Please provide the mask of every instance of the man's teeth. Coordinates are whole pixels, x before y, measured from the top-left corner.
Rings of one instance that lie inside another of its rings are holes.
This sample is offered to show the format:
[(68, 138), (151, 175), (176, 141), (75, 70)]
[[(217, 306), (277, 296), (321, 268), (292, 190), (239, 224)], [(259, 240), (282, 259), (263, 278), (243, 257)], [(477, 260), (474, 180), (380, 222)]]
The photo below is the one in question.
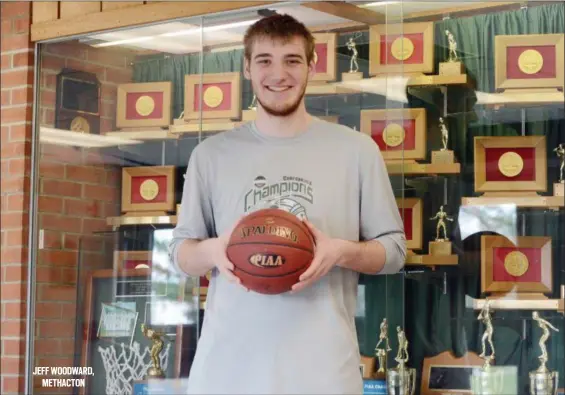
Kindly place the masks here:
[(290, 89), (289, 87), (268, 87), (269, 90), (280, 92), (283, 91)]

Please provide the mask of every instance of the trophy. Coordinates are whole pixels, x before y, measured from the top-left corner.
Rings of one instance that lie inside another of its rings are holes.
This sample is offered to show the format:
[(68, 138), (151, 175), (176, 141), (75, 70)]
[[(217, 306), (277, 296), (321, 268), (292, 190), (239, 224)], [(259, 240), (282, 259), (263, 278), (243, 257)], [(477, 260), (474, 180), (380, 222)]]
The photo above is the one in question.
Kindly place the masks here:
[(560, 169), (559, 182), (554, 183), (554, 196), (565, 196), (565, 180), (563, 176), (565, 165), (565, 149), (562, 144), (559, 144), (557, 148), (553, 149), (560, 161)]
[[(380, 325), (380, 331), (379, 340), (375, 348), (375, 351), (378, 362), (378, 369), (375, 374), (375, 378), (380, 379), (386, 377), (386, 369), (387, 359), (386, 355), (391, 349), (389, 345), (388, 332), (388, 325), (387, 320), (388, 319), (384, 318)], [(378, 348), (384, 340), (384, 348)]]
[(416, 379), (416, 370), (413, 368), (407, 368), (406, 364), (409, 358), (408, 351), (408, 341), (403, 330), (397, 325), (398, 343), (399, 343), (397, 355), (395, 359), (398, 363), (397, 367), (386, 370), (387, 384), (387, 391), (388, 395), (413, 395), (415, 391)]
[(150, 352), (152, 362), (152, 366), (148, 368), (147, 375), (148, 378), (165, 378), (165, 374), (161, 367), (160, 357), (159, 355), (163, 348), (164, 342), (163, 340), (164, 334), (153, 329), (147, 328), (145, 324), (141, 324), (141, 330), (144, 336), (152, 341), (152, 346)]
[(558, 387), (558, 372), (549, 370), (546, 365), (548, 358), (547, 348), (545, 344), (550, 335), (550, 329), (559, 332), (559, 330), (553, 326), (547, 321), (541, 318), (538, 312), (534, 311), (532, 314), (533, 320), (537, 321), (539, 327), (542, 329), (543, 333), (539, 341), (539, 345), (542, 353), (538, 358), (541, 363), (538, 369), (529, 373), (530, 381), (530, 395), (556, 395)]
[[(453, 222), (453, 218), (448, 216), (446, 212), (443, 210), (444, 206), (442, 205), (439, 210), (434, 217), (430, 218), (430, 220), (437, 220), (436, 232), (436, 236), (435, 241), (429, 242), (429, 255), (452, 255), (452, 246), (447, 236), (445, 220)], [(440, 237), (441, 230), (443, 230), (443, 238)]]
[(354, 39), (354, 37), (350, 37), (346, 44), (347, 48), (351, 53), (350, 64), (350, 68), (348, 72), (342, 73), (342, 81), (353, 80), (359, 80), (363, 78), (363, 73), (359, 72), (358, 57), (358, 53)]
[(439, 67), (439, 75), (459, 75), (465, 72), (464, 64), (460, 60), (457, 54), (457, 43), (454, 38), (453, 34), (449, 30), (445, 30), (445, 33), (448, 39), (449, 49), (449, 56), (447, 62), (440, 62)]
[(455, 163), (455, 159), (454, 152), (451, 150), (447, 149), (449, 136), (449, 132), (446, 126), (442, 117), (439, 117), (439, 121), (442, 137), (442, 148), (438, 151), (432, 151), (432, 164), (448, 164)]

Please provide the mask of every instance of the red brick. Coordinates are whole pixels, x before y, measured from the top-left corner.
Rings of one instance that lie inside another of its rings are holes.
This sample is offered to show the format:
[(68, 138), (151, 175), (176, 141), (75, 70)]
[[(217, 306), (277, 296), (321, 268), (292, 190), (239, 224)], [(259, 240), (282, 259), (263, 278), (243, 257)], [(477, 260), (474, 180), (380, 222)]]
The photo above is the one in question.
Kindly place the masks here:
[[(61, 303), (62, 311), (62, 315), (67, 318), (76, 316), (76, 304), (74, 303)], [(71, 340), (67, 340), (70, 342), (70, 348), (75, 343)]]
[(28, 15), (21, 18), (14, 19), (13, 22), (13, 32), (17, 34), (25, 33), (29, 33), (30, 26), (30, 22), (29, 13)]
[(9, 88), (16, 87), (24, 85), (32, 85), (34, 76), (32, 68), (28, 67), (29, 68), (22, 68), (8, 71), (2, 74), (2, 88)]
[(23, 265), (27, 264), (27, 248), (21, 248), (21, 246), (8, 246), (7, 248), (3, 248), (0, 257), (3, 265), (10, 264), (16, 264)]
[[(46, 303), (42, 302), (38, 302), (35, 309), (36, 319), (62, 319), (62, 309), (60, 303), (52, 302), (48, 302)], [(41, 355), (41, 353), (37, 350), (35, 350), (36, 355)]]
[(68, 58), (67, 61), (67, 67), (74, 69), (79, 69), (87, 72), (96, 74), (97, 78), (102, 81), (105, 80), (105, 76), (106, 70), (104, 66), (102, 66), (82, 61), (80, 61)]
[(132, 69), (124, 69), (106, 68), (106, 76), (105, 81), (117, 83), (126, 83), (131, 82), (132, 76)]
[(77, 297), (76, 293), (77, 293), (76, 287), (46, 284), (39, 285), (39, 299), (43, 301), (59, 301), (70, 302), (75, 301)]
[[(41, 149), (41, 161), (47, 160), (47, 161), (59, 163), (80, 163), (82, 160), (82, 156), (81, 152), (72, 147), (65, 147), (52, 144), (42, 144)], [(57, 178), (63, 178), (62, 176)]]
[[(62, 338), (66, 337), (70, 338), (74, 337), (75, 321), (66, 319), (68, 320), (62, 321), (40, 321), (39, 326), (38, 336), (42, 338)], [(64, 365), (48, 365), (51, 366), (66, 366)], [(70, 367), (72, 365), (65, 365)], [(73, 349), (74, 347), (70, 348)]]
[(25, 51), (27, 52), (22, 52), (13, 54), (13, 62), (12, 67), (16, 68), (17, 67), (25, 67), (23, 66), (33, 67), (34, 65), (34, 55), (33, 51)]
[(62, 68), (64, 68), (66, 64), (66, 57), (51, 55), (53, 54), (44, 53), (41, 59), (41, 63), (42, 73), (48, 70), (56, 74), (60, 72)]
[(0, 117), (1, 121), (3, 124), (19, 122), (26, 121), (31, 121), (32, 115), (31, 104), (26, 106), (12, 107), (7, 108), (2, 110)]
[[(15, 394), (19, 394), (23, 393), (25, 386), (25, 380), (22, 371), (22, 375), (14, 376), (2, 375), (2, 384), (1, 393), (4, 394), (14, 393)], [(6, 2), (2, 2), (3, 5)]]
[(1, 23), (1, 35), (3, 36), (8, 35), (12, 33), (12, 19), (6, 19), (2, 18)]
[[(80, 238), (81, 246), (81, 251), (94, 251), (99, 252), (105, 250), (105, 246), (104, 239), (98, 236), (90, 236), (86, 235)], [(72, 236), (67, 234), (65, 237), (65, 247), (67, 244), (67, 237)]]
[(60, 273), (60, 283), (63, 284), (71, 284), (76, 285), (77, 281), (77, 272), (75, 268), (66, 268), (62, 267)]
[(30, 40), (29, 34), (20, 34), (16, 35), (8, 35), (1, 38), (1, 42), (0, 44), (3, 52), (13, 51), (25, 48), (30, 48), (33, 46)]
[(11, 105), (20, 105), (33, 102), (33, 87), (24, 87), (22, 88), (15, 88), (11, 90)]
[(31, 156), (31, 144), (27, 144), (23, 141), (21, 142), (10, 142), (2, 145), (0, 149), (2, 159), (14, 158), (18, 158), (26, 156)]
[(28, 217), (29, 219), (28, 213), (1, 213), (2, 230), (11, 229), (16, 229), (28, 226)]
[(74, 58), (79, 59), (86, 60), (87, 56), (87, 51), (90, 47), (86, 45), (79, 44), (67, 42), (56, 43), (50, 44), (44, 47), (45, 53), (48, 53), (65, 57), (66, 58)]
[(55, 180), (49, 179), (42, 179), (41, 182), (41, 188), (42, 194), (49, 195), (59, 196), (74, 197), (81, 197), (82, 189), (82, 185), (79, 183), (64, 181)]
[(29, 177), (25, 176), (26, 177), (8, 177), (2, 176), (0, 182), (2, 193), (8, 193), (23, 192), (28, 191), (30, 186), (30, 182)]
[[(1, 362), (1, 370), (3, 375), (15, 375), (21, 373), (19, 372), (24, 372), (25, 368), (25, 360), (22, 355), (24, 355), (25, 351), (25, 345), (21, 352), (21, 355), (8, 355), (6, 351), (2, 357)], [(10, 342), (19, 342), (16, 340), (4, 340)]]
[(57, 283), (61, 282), (61, 269), (57, 267), (45, 266), (36, 266), (36, 282), (41, 283)]
[(69, 180), (84, 182), (99, 184), (104, 184), (106, 176), (104, 168), (89, 166), (81, 166), (67, 165), (66, 172), (66, 178)]
[[(2, 90), (1, 93), (1, 103), (2, 107), (7, 106), (11, 104), (11, 92), (8, 90)], [(1, 57), (4, 58), (4, 56)]]
[(117, 96), (117, 85), (111, 83), (101, 84), (100, 92), (101, 100), (111, 101), (115, 101)]
[(2, 337), (16, 337), (25, 336), (26, 329), (26, 325), (24, 320), (7, 320), (3, 321), (1, 326), (0, 329)]
[(110, 229), (109, 224), (108, 226), (105, 219), (93, 219), (83, 218), (83, 223), (82, 232), (85, 233), (92, 233), (102, 231), (106, 231)]
[(12, 18), (19, 16), (27, 16), (31, 15), (31, 6), (30, 2), (2, 2), (2, 10), (1, 8), (2, 15), (2, 19)]
[(73, 267), (77, 265), (78, 258), (78, 254), (76, 251), (54, 250), (40, 250), (39, 259), (42, 265), (48, 265)]
[(38, 196), (38, 208), (39, 212), (58, 213), (58, 214), (62, 213), (63, 209), (63, 198), (51, 196)]
[[(2, 353), (7, 356), (9, 355), (12, 356), (12, 355), (17, 356), (24, 355), (25, 349), (26, 344), (24, 339), (5, 339), (2, 341), (3, 347)], [(19, 362), (14, 358), (9, 358), (15, 360), (12, 362)], [(1, 371), (5, 374), (4, 370)], [(1, 358), (4, 359), (4, 357)]]
[(43, 70), (41, 73), (40, 78), (40, 86), (44, 88), (53, 89), (57, 88), (56, 87), (56, 81), (57, 77), (56, 73), (47, 70)]
[(116, 194), (117, 192), (115, 188), (104, 186), (97, 185), (97, 186), (85, 184), (84, 183), (83, 198), (113, 202), (116, 200)]
[(9, 140), (13, 142), (20, 141), (31, 141), (32, 130), (31, 127), (31, 122), (25, 124), (11, 125), (10, 127), (9, 136)]
[(6, 210), (9, 211), (29, 211), (29, 195), (20, 193), (18, 194), (7, 195), (7, 199)]
[(26, 299), (26, 287), (25, 283), (3, 283), (0, 290), (1, 299), (4, 303), (4, 301), (21, 301)]
[(2, 326), (5, 319), (18, 319), (26, 317), (26, 302), (3, 302), (2, 305), (2, 321), (3, 319)]
[(61, 249), (62, 245), (62, 243), (63, 233), (58, 231), (47, 230), (43, 230), (43, 248), (46, 249)]
[(41, 213), (40, 215), (39, 224), (40, 228), (46, 229), (64, 231), (62, 232), (80, 233), (82, 226), (82, 222), (80, 218), (67, 217), (60, 215)]
[(56, 91), (48, 90), (41, 90), (40, 97), (40, 102), (42, 106), (47, 106), (54, 107), (56, 104)]
[(7, 236), (6, 237), (7, 244), (12, 246), (23, 245), (28, 245), (29, 236), (28, 229), (26, 228), (21, 228), (23, 229), (10, 230), (6, 231)]
[(23, 143), (13, 143), (15, 144), (19, 144), (23, 146), (24, 151), (24, 155), (26, 155), (29, 157), (15, 157), (9, 160), (8, 176), (18, 176), (22, 174), (31, 174), (31, 160), (28, 155), (32, 154), (25, 151), (31, 151), (30, 143), (28, 144), (21, 142)]
[(27, 280), (27, 265), (3, 265), (3, 281), (8, 282), (12, 282), (23, 281)]
[(47, 161), (46, 160), (42, 160), (39, 165), (39, 173), (42, 178), (50, 178), (63, 179), (65, 176), (65, 165), (60, 163)]
[(102, 208), (100, 202), (93, 201), (81, 200), (65, 199), (64, 208), (64, 214), (72, 216), (89, 217), (102, 217)]
[(37, 355), (56, 355), (61, 354), (63, 350), (61, 348), (60, 342), (58, 339), (54, 339), (36, 338), (34, 348), (34, 353)]

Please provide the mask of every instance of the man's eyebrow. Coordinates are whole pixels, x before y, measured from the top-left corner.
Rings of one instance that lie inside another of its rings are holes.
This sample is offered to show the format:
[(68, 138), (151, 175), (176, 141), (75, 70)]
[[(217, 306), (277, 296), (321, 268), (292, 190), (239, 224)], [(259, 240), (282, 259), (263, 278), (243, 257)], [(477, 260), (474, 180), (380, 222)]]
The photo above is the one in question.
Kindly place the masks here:
[(263, 57), (271, 57), (272, 55), (268, 53), (260, 53), (254, 56), (255, 59)]

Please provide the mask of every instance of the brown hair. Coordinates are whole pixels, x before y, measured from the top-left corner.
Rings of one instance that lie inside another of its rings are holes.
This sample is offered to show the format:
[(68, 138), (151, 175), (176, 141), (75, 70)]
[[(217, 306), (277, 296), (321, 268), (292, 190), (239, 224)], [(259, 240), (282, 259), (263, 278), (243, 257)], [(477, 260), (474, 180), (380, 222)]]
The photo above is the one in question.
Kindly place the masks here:
[(306, 58), (308, 65), (314, 57), (314, 38), (311, 32), (307, 29), (305, 25), (289, 15), (285, 14), (275, 14), (264, 18), (256, 22), (247, 29), (244, 38), (244, 55), (249, 62), (251, 58), (252, 47), (256, 39), (261, 38), (270, 38), (276, 40), (280, 40), (285, 43), (296, 37), (300, 37), (304, 39), (306, 54)]

